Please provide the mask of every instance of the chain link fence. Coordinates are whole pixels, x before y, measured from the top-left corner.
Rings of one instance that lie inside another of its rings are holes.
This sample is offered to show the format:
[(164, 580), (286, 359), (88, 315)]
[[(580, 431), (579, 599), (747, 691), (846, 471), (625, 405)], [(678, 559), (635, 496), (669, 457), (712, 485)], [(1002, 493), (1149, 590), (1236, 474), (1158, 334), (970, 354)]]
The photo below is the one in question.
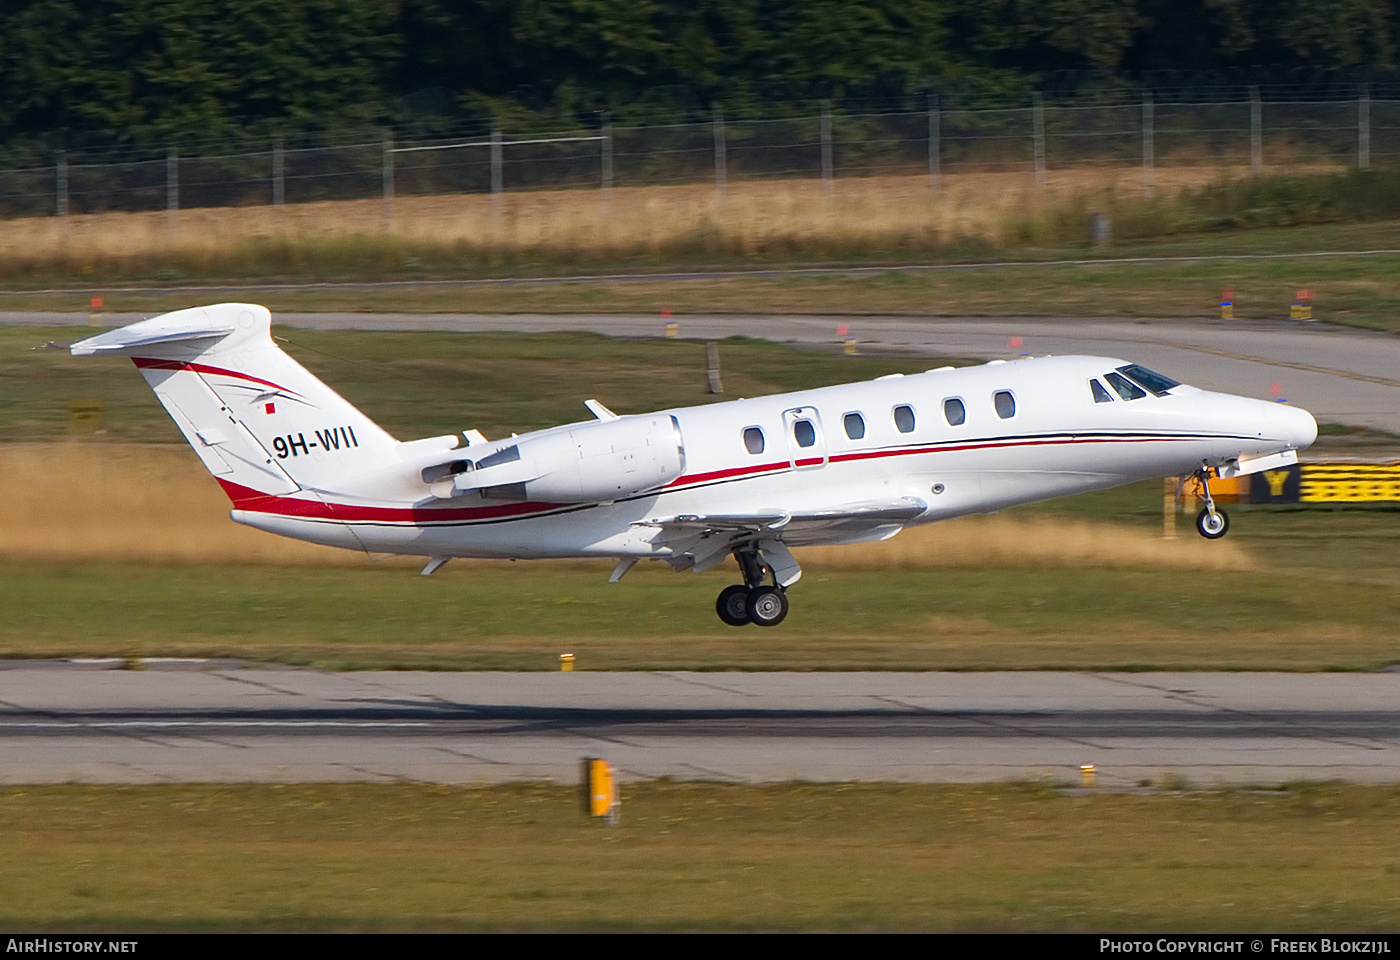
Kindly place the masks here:
[(1144, 190), (1151, 191), (1153, 169), (1187, 165), (1231, 166), (1259, 172), (1322, 165), (1366, 168), (1400, 158), (1400, 99), (1265, 101), (1256, 95), (1215, 102), (1154, 102), (1149, 96), (1133, 103), (1048, 102), (989, 109), (943, 108), (933, 99), (923, 112), (819, 113), (797, 118), (617, 126), (517, 136), (502, 128), (458, 140), (382, 141), (329, 147), (286, 149), (276, 142), (259, 151), (223, 155), (103, 162), (101, 157), (56, 156), (52, 165), (0, 171), (0, 217), (60, 216), (111, 211), (168, 211), (173, 215), (181, 208), (295, 204), (321, 201), (383, 198), (390, 213), (394, 197), (572, 188), (602, 189), (711, 182), (721, 191), (729, 181), (796, 178), (926, 176), (933, 182), (944, 174), (1024, 171), (1044, 182), (1047, 171), (1078, 168), (1142, 166)]

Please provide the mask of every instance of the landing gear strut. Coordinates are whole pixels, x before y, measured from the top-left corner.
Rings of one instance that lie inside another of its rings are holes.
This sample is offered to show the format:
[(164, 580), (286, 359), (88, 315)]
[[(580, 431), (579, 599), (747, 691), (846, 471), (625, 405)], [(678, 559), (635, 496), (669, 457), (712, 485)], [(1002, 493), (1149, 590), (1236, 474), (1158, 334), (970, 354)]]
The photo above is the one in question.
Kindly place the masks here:
[(1218, 539), (1224, 536), (1229, 528), (1229, 518), (1225, 512), (1217, 510), (1209, 489), (1209, 470), (1203, 466), (1197, 473), (1203, 492), (1206, 506), (1196, 516), (1196, 527), (1199, 534), (1206, 539)]
[(774, 626), (782, 622), (789, 610), (789, 603), (784, 589), (775, 580), (771, 586), (763, 584), (772, 572), (757, 549), (751, 547), (735, 551), (734, 556), (738, 563), (745, 582), (725, 588), (717, 598), (716, 609), (721, 620), (732, 627), (752, 623), (762, 626)]

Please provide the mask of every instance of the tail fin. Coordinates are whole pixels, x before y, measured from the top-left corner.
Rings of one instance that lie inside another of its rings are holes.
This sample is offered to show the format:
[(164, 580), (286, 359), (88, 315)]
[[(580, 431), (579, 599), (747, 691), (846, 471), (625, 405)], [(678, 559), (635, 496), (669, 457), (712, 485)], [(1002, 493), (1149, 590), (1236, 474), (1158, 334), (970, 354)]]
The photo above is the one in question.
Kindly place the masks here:
[(266, 495), (285, 495), (301, 489), (327, 490), (353, 475), (365, 473), (395, 457), (396, 440), (281, 350), (271, 339), (269, 310), (257, 305), (231, 303), (171, 312), (72, 344), (72, 355), (129, 355), (205, 465), (235, 502)]

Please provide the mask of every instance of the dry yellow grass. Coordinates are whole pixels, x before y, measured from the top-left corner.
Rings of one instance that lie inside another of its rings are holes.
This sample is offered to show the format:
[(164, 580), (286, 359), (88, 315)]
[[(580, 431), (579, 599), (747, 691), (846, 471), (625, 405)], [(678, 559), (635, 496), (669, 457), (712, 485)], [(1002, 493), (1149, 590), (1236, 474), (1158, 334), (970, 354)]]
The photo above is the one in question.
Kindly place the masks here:
[(989, 565), (1006, 566), (1102, 565), (1152, 569), (1239, 571), (1255, 569), (1251, 556), (1234, 541), (1208, 542), (1188, 533), (1170, 541), (1136, 527), (1060, 517), (993, 515), (966, 517), (904, 531), (889, 541), (848, 546), (807, 548), (797, 551), (799, 560), (829, 569), (870, 568), (898, 569)]
[[(369, 562), (363, 554), (288, 540), (233, 523), (228, 519), (229, 503), (192, 454), (184, 448), (68, 443), (64, 444), (19, 444), (0, 447), (0, 556), (18, 559), (212, 563), (361, 564)], [(998, 516), (965, 518), (910, 530), (884, 543), (799, 550), (799, 560), (827, 569), (885, 569), (986, 565), (1104, 565), (1154, 569), (1251, 570), (1250, 556), (1232, 541), (1207, 543), (1189, 535), (1168, 542), (1139, 529), (1116, 524), (1047, 517)]]
[[(619, 255), (715, 250), (744, 254), (770, 250), (868, 249), (885, 243), (935, 245), (971, 238), (1000, 244), (1028, 218), (1142, 197), (1141, 168), (1129, 167), (1050, 171), (1043, 187), (1027, 172), (945, 174), (934, 191), (924, 175), (838, 179), (829, 197), (818, 179), (731, 182), (722, 197), (712, 184), (616, 188), (606, 202), (601, 191), (583, 189), (505, 193), (496, 216), (490, 196), (479, 194), (397, 198), (390, 221), (380, 200), (309, 203), (276, 208), (266, 206), (183, 210), (173, 226), (165, 212), (111, 213), (11, 220), (0, 238), (0, 262), (18, 266), (60, 263), (75, 266), (173, 258), (191, 268), (208, 267), (251, 242), (282, 243), (293, 249), (360, 237), (402, 243), (407, 257), (415, 244), (449, 244), (486, 259), (534, 253), (589, 260)], [(1162, 195), (1248, 175), (1247, 167), (1183, 166), (1155, 170), (1156, 191)]]
[(229, 521), (229, 502), (192, 453), (183, 448), (69, 443), (61, 444), (19, 444), (0, 447), (0, 555), (17, 559), (171, 562), (366, 563), (363, 554), (283, 539)]

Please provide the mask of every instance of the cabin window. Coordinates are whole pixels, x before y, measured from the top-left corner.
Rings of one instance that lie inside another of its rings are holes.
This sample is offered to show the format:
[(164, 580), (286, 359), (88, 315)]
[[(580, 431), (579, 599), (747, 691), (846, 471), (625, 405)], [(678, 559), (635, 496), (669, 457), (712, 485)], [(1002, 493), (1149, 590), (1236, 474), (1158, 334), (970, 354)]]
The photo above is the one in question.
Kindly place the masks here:
[(844, 416), (843, 421), (845, 432), (849, 439), (854, 440), (859, 440), (863, 438), (865, 434), (865, 427), (863, 416), (859, 413), (849, 413)]
[(1172, 388), (1180, 386), (1179, 382), (1140, 365), (1132, 364), (1117, 368), (1117, 370), (1145, 388), (1156, 396), (1164, 396)]
[(1107, 403), (1112, 402), (1113, 398), (1104, 386), (1096, 378), (1089, 381), (1095, 403)]
[(1016, 412), (1016, 404), (1013, 395), (1008, 391), (999, 391), (994, 394), (993, 398), (995, 411), (1000, 418), (1004, 419), (1008, 419), (1014, 416)]
[(949, 398), (944, 401), (943, 408), (946, 420), (950, 426), (958, 426), (964, 424), (966, 420), (966, 410), (963, 401), (957, 398)]
[(1119, 396), (1124, 400), (1132, 400), (1145, 397), (1147, 395), (1145, 391), (1119, 373), (1111, 372), (1103, 377)]
[(902, 433), (910, 433), (914, 431), (915, 427), (915, 416), (913, 408), (907, 405), (901, 405), (894, 408), (893, 413), (893, 417), (895, 425), (898, 431)]
[(804, 448), (812, 447), (816, 441), (816, 431), (812, 422), (804, 419), (798, 419), (793, 422), (793, 437), (798, 446)]
[(763, 453), (765, 448), (764, 434), (760, 428), (755, 426), (744, 429), (743, 434), (743, 439), (745, 447), (750, 454), (757, 455)]

